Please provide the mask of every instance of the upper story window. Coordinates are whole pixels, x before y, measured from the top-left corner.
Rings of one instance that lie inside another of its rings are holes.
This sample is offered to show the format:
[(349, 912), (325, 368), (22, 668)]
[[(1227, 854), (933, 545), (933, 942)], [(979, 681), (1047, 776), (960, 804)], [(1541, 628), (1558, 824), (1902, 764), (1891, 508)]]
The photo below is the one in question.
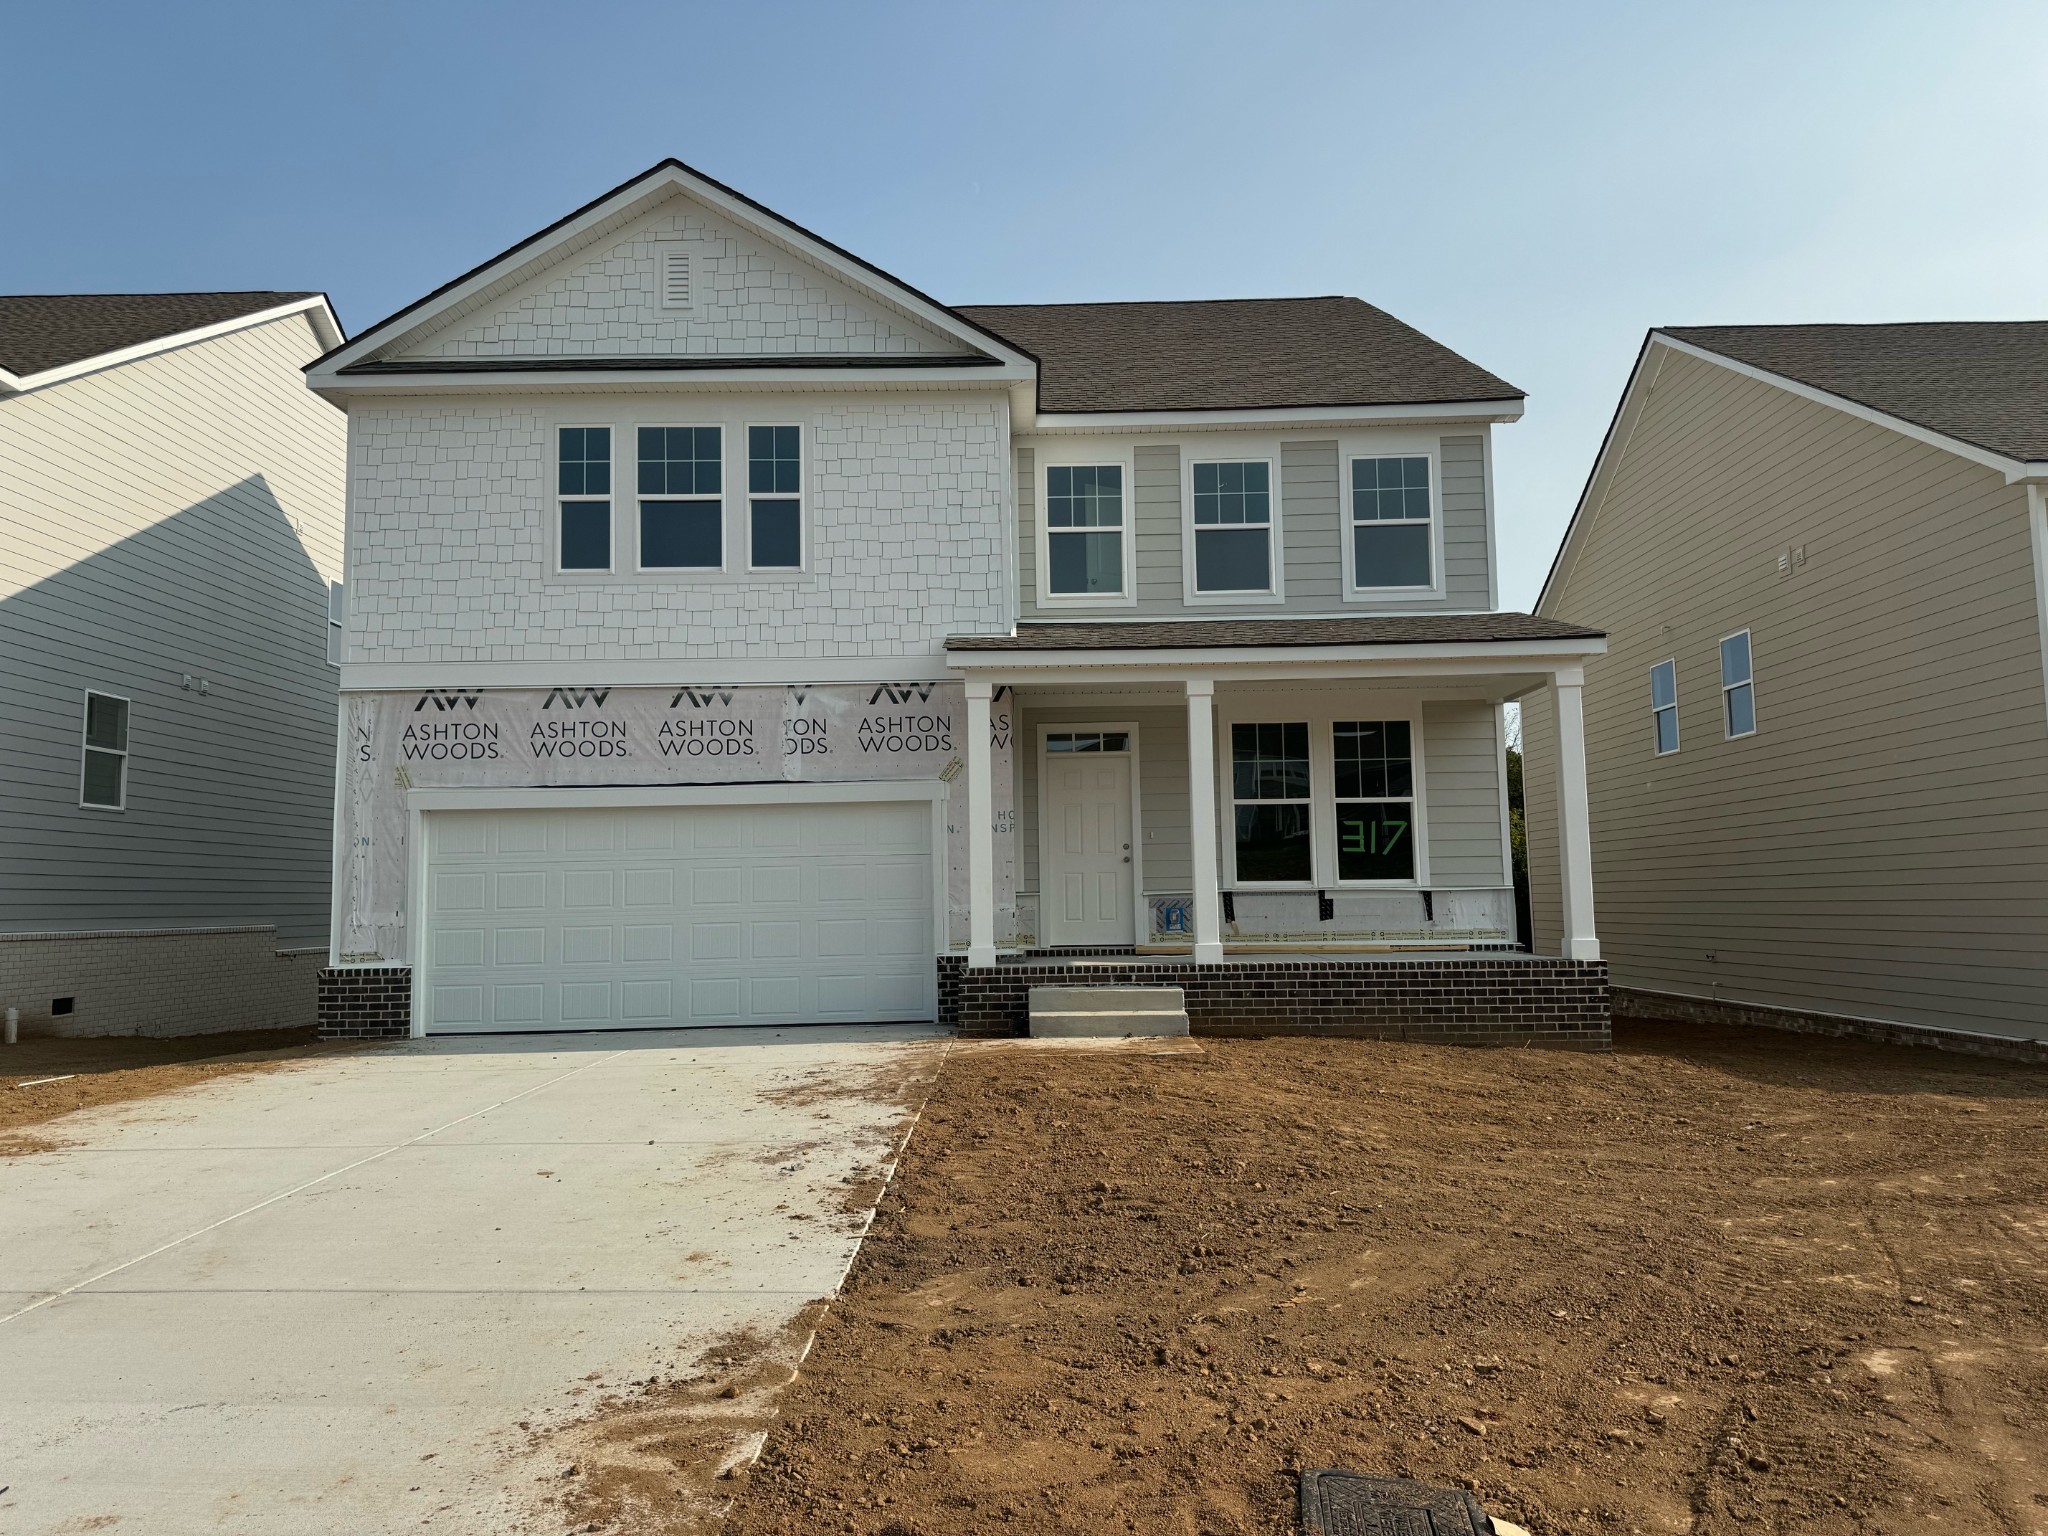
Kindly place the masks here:
[(1757, 729), (1754, 696), (1750, 630), (1745, 629), (1723, 639), (1719, 643), (1724, 710), (1724, 733), (1730, 739), (1754, 734)]
[(86, 808), (117, 810), (125, 809), (129, 699), (87, 690), (84, 704), (80, 805)]
[(723, 430), (716, 426), (645, 426), (638, 428), (639, 562), (640, 569), (717, 569), (723, 566)]
[(1351, 587), (1357, 592), (1429, 591), (1436, 586), (1431, 460), (1425, 455), (1352, 458), (1350, 465), (1351, 533)]
[(609, 571), (613, 565), (611, 501), (611, 431), (609, 427), (562, 427), (558, 437), (558, 566), (560, 570)]
[(1275, 591), (1272, 501), (1272, 465), (1266, 460), (1227, 462), (1196, 462), (1191, 465), (1192, 487), (1193, 590), (1197, 594), (1263, 594)]
[(1650, 669), (1650, 690), (1653, 719), (1653, 737), (1657, 755), (1668, 755), (1679, 750), (1679, 731), (1676, 693), (1675, 660), (1665, 660)]
[(796, 570), (803, 566), (801, 431), (794, 425), (757, 425), (748, 427), (749, 475), (749, 568), (756, 570)]
[(1051, 596), (1064, 599), (1121, 598), (1126, 594), (1127, 543), (1125, 469), (1121, 464), (1053, 465), (1046, 468), (1045, 521), (1046, 589)]

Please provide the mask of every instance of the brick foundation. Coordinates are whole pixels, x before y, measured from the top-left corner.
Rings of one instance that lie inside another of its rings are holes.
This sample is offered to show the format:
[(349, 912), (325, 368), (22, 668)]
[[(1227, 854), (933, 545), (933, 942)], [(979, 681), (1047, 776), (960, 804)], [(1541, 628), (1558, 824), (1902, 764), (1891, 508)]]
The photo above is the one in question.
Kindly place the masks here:
[[(0, 934), (0, 1007), (18, 1007), (24, 1034), (67, 1037), (132, 1036), (167, 1037), (230, 1031), (306, 1027), (316, 1022), (315, 981), (327, 950), (280, 950), (275, 926), (252, 925), (210, 928), (113, 930)], [(70, 1012), (54, 1012), (57, 999), (70, 999)]]
[(1054, 964), (1009, 962), (970, 971), (961, 955), (939, 958), (939, 1020), (969, 1039), (1022, 1035), (1028, 1025), (1028, 991), (1035, 986), (1178, 986), (1184, 989), (1191, 1030), (1207, 1035), (1317, 1035), (1397, 1039), (1431, 1043), (1540, 1045), (1605, 1050), (1611, 1043), (1606, 965), (1547, 958), (1368, 960), (1309, 958), (1237, 958), (1201, 967), (1189, 961)]
[(1627, 988), (1614, 988), (1613, 1005), (1615, 1016), (1655, 1021), (1752, 1027), (1929, 1048), (2048, 1066), (2048, 1039), (2024, 1039), (1733, 1002), (1695, 998)]
[(319, 972), (318, 987), (319, 1036), (323, 1039), (403, 1039), (411, 1034), (411, 968), (406, 966), (329, 968)]

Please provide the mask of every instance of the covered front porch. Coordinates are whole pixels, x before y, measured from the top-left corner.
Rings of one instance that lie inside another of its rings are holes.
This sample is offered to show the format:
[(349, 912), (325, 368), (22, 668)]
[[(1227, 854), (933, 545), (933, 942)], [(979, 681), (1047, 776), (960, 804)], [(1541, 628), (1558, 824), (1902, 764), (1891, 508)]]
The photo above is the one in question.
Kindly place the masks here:
[[(946, 659), (966, 677), (967, 946), (941, 966), (958, 976), (958, 1022), (981, 1031), (1012, 1014), (1031, 973), (1057, 971), (1058, 984), (1189, 985), (1191, 1017), (1214, 1028), (1261, 1029), (1285, 1022), (1450, 1028), (1482, 993), (1500, 1019), (1542, 1015), (1509, 1003), (1563, 985), (1573, 1029), (1591, 1028), (1578, 974), (1566, 985), (1555, 965), (1597, 966), (1582, 752), (1570, 753), (1557, 815), (1569, 935), (1561, 955), (1536, 958), (1518, 951), (1504, 756), (1504, 704), (1545, 689), (1561, 742), (1580, 743), (1582, 663), (1605, 647), (1600, 635), (1518, 614), (1357, 619), (1026, 625), (1016, 635), (954, 638)], [(1008, 736), (1009, 783), (996, 782), (997, 744)], [(999, 822), (1011, 829), (1007, 867), (997, 868)]]

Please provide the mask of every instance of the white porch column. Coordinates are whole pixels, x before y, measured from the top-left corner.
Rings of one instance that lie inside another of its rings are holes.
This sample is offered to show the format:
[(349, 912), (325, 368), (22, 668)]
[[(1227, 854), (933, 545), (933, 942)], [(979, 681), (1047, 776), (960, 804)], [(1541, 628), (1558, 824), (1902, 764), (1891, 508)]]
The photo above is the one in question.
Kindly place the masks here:
[(967, 710), (966, 747), (966, 815), (968, 830), (968, 878), (969, 932), (968, 967), (987, 968), (996, 964), (991, 726), (992, 682), (970, 677), (965, 684)]
[(1583, 672), (1576, 668), (1554, 674), (1552, 686), (1556, 747), (1557, 797), (1563, 957), (1577, 960), (1599, 960), (1600, 951), (1595, 928), (1593, 880), (1582, 702)]
[(1213, 678), (1189, 678), (1186, 683), (1193, 901), (1194, 959), (1197, 964), (1218, 964), (1224, 959), (1220, 936), (1220, 908), (1218, 862), (1218, 828), (1215, 789)]

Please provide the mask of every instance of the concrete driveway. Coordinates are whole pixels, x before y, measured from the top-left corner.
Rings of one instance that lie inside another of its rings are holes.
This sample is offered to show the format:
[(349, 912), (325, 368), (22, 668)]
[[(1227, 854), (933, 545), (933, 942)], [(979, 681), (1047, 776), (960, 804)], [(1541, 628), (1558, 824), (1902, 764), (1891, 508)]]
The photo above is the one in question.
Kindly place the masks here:
[[(0, 1163), (0, 1533), (249, 1533), (534, 1532), (689, 1529), (715, 1502), (717, 1467), (756, 1446), (777, 1389), (805, 1344), (811, 1303), (835, 1291), (943, 1047), (934, 1034), (909, 1027), (429, 1040), (336, 1056), (55, 1122), (60, 1149)], [(664, 1422), (700, 1449), (682, 1472), (629, 1468)]]

